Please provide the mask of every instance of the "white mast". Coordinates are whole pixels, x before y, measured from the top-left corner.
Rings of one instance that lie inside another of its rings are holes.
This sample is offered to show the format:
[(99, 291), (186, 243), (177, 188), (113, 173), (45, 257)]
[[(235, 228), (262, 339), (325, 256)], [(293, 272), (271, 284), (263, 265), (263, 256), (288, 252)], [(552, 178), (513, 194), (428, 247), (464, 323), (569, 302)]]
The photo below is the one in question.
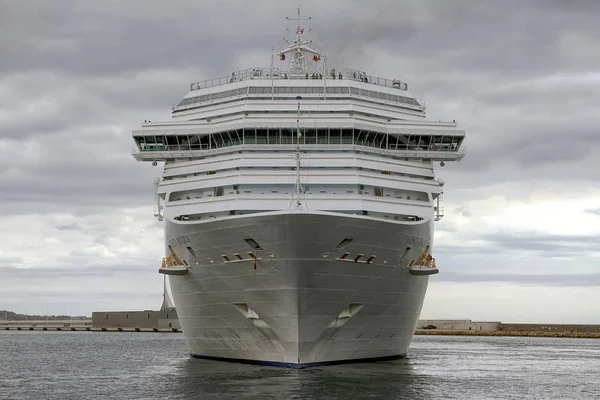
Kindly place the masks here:
[(295, 186), (296, 206), (301, 207), (300, 195), (302, 190), (300, 175), (301, 160), (300, 157), (300, 146), (299, 148), (300, 141), (300, 137), (302, 136), (299, 125), (300, 113), (300, 102), (298, 102), (297, 113), (297, 145), (295, 157), (296, 163), (296, 182)]
[[(297, 144), (295, 156), (296, 166), (296, 180), (295, 187), (294, 191), (295, 203), (297, 209), (303, 209), (302, 201), (300, 199), (301, 196), (304, 196), (303, 190), (301, 182), (301, 174), (300, 176), (301, 167), (300, 139), (302, 136), (301, 130), (299, 125), (300, 115), (300, 102), (299, 100), (297, 111)], [(298, 99), (301, 100), (301, 97)]]
[(280, 56), (284, 56), (289, 55), (291, 58), (289, 72), (294, 75), (302, 75), (308, 73), (309, 71), (307, 60), (308, 56), (312, 55), (316, 61), (320, 60), (320, 56), (318, 52), (310, 47), (309, 46), (309, 42), (303, 40), (302, 35), (305, 29), (300, 26), (300, 21), (306, 21), (311, 20), (311, 17), (305, 18), (300, 18), (300, 7), (297, 8), (297, 17), (293, 19), (289, 17), (285, 17), (289, 21), (296, 21), (296, 34), (292, 44), (288, 43), (288, 47), (279, 53)]
[(270, 75), (271, 81), (271, 87), (272, 101), (274, 98), (274, 79), (273, 75), (274, 69), (274, 48), (272, 48), (271, 55)]

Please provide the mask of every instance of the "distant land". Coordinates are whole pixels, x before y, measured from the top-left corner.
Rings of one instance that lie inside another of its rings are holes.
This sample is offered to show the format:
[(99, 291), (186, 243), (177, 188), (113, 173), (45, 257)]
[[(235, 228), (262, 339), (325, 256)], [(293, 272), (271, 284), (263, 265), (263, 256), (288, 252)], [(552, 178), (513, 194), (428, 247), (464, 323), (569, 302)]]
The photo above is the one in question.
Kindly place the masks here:
[(74, 320), (83, 319), (91, 319), (91, 317), (85, 316), (54, 315), (29, 315), (16, 313), (12, 311), (4, 310), (0, 310), (0, 320), (14, 321), (37, 320), (59, 320), (76, 319)]

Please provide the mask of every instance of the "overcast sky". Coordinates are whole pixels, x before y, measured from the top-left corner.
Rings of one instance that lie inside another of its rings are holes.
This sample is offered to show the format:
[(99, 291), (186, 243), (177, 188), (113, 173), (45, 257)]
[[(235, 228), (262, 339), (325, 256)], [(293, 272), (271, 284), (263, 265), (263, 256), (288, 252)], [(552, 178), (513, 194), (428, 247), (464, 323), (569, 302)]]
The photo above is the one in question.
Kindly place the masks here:
[[(432, 278), (421, 318), (463, 318), (516, 322), (600, 323), (600, 132), (600, 1), (500, 1), (300, 0), (304, 14), (312, 16), (310, 36), (333, 65), (363, 68), (368, 74), (407, 81), (414, 95), (426, 99), (430, 120), (456, 120), (467, 133), (467, 158), (436, 170), (446, 182), (444, 201), (446, 216), (436, 224), (435, 255), (442, 272)], [(298, 1), (210, 1), (186, 0), (168, 1), (0, 0), (0, 308), (39, 314), (90, 314), (95, 310), (156, 309), (161, 304), (162, 278), (157, 272), (163, 247), (162, 225), (152, 217), (153, 180), (162, 170), (131, 158), (131, 132), (144, 120), (170, 119), (170, 107), (184, 96), (191, 81), (221, 76), (235, 68), (268, 67), (271, 47), (281, 48), (286, 26), (285, 16), (294, 16)]]

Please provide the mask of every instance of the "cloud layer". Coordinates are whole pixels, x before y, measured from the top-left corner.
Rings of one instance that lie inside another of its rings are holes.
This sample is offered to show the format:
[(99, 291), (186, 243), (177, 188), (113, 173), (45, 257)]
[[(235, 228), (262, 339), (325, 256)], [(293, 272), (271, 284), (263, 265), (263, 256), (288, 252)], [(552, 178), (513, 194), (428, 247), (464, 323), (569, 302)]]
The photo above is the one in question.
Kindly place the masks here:
[[(436, 257), (443, 273), (433, 279), (422, 317), (449, 317), (455, 314), (482, 319), (529, 320), (537, 313), (552, 323), (572, 318), (571, 300), (585, 293), (586, 301), (600, 301), (592, 289), (600, 285), (598, 274), (600, 219), (599, 162), (600, 46), (600, 4), (596, 1), (485, 1), (474, 4), (440, 1), (310, 1), (302, 2), (303, 13), (314, 16), (307, 26), (316, 46), (326, 52), (332, 65), (363, 68), (368, 74), (405, 80), (414, 94), (426, 98), (430, 120), (456, 119), (467, 132), (467, 158), (437, 171), (445, 181), (446, 217), (436, 225)], [(228, 1), (200, 3), (192, 0), (107, 2), (27, 1), (8, 0), (0, 5), (0, 184), (0, 304), (17, 311), (88, 314), (96, 308), (113, 309), (154, 308), (160, 305), (162, 282), (156, 271), (162, 248), (162, 228), (152, 217), (152, 182), (161, 170), (133, 161), (131, 133), (142, 120), (168, 120), (171, 106), (185, 94), (190, 82), (222, 75), (239, 67), (268, 66), (271, 48), (280, 49), (287, 24), (285, 16), (294, 16), (298, 2), (267, 0), (258, 2)], [(573, 322), (597, 322), (598, 314), (585, 307)], [(514, 311), (527, 302), (530, 315)], [(540, 294), (548, 295), (545, 302), (533, 301)], [(453, 303), (462, 311), (447, 309)]]

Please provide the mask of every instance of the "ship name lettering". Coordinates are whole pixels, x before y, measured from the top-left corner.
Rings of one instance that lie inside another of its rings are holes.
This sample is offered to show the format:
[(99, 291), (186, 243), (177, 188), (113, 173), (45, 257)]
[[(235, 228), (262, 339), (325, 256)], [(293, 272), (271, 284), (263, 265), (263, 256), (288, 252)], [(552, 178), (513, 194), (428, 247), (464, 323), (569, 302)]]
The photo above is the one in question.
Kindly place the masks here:
[(175, 238), (174, 238), (169, 241), (170, 245), (175, 246), (183, 245), (189, 243), (191, 243), (191, 241), (187, 236), (183, 235), (184, 236), (179, 236)]
[(413, 245), (419, 247), (425, 247), (429, 245), (429, 241), (419, 237), (415, 236), (410, 236), (406, 242), (409, 245)]

